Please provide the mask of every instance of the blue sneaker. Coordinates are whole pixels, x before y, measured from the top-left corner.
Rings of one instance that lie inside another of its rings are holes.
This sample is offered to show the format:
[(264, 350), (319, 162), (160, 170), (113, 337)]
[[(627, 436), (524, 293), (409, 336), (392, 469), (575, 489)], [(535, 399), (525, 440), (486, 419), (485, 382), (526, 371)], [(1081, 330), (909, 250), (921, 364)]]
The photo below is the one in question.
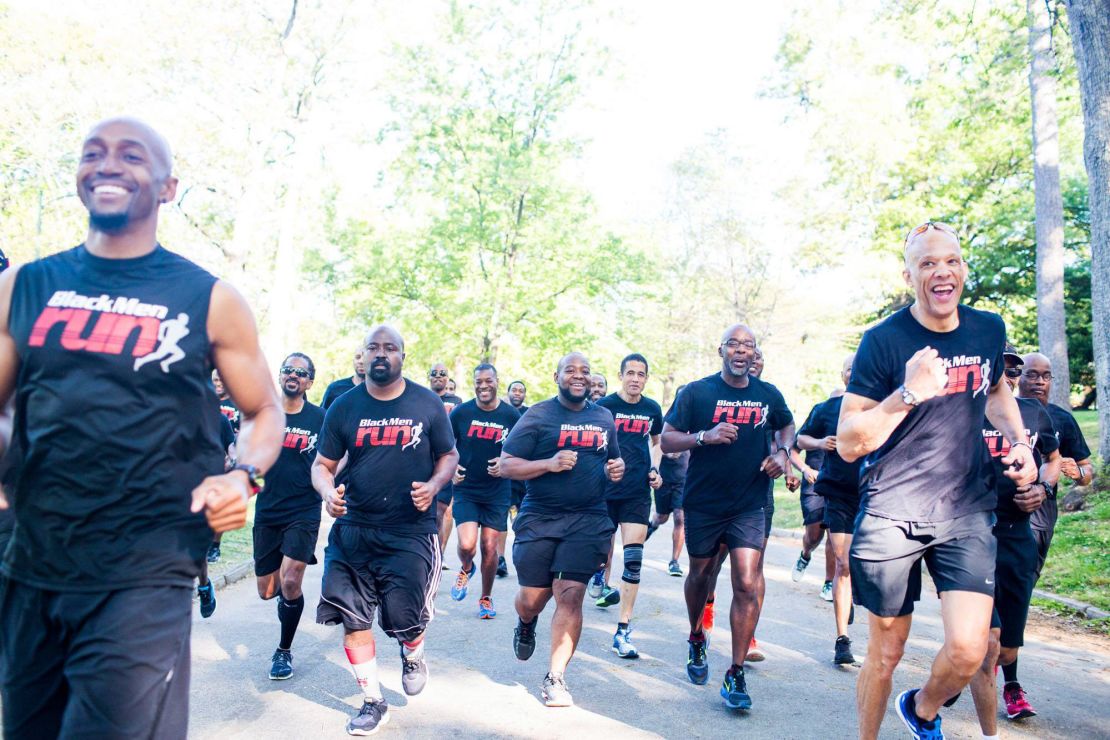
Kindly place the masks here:
[(473, 563), (469, 572), (460, 569), (455, 581), (450, 590), (452, 599), (456, 601), (461, 601), (466, 598), (469, 581), (473, 576), (476, 570), (476, 566)]
[(939, 715), (931, 722), (927, 723), (916, 715), (914, 707), (914, 698), (919, 689), (913, 689), (902, 692), (896, 699), (896, 708), (898, 715), (916, 740), (944, 740), (944, 735), (941, 728), (941, 719)]
[(596, 600), (595, 605), (600, 608), (607, 608), (616, 605), (620, 603), (620, 590), (608, 586), (604, 586), (601, 597)]
[(619, 657), (626, 659), (635, 659), (639, 657), (638, 651), (630, 641), (631, 627), (622, 627), (618, 626), (617, 630), (613, 638), (612, 649)]
[(484, 596), (480, 598), (479, 603), (478, 617), (481, 619), (492, 619), (496, 617), (496, 611), (493, 606), (492, 600), (490, 596)]
[(689, 655), (686, 668), (689, 680), (696, 685), (703, 685), (707, 683), (708, 678), (707, 645), (705, 641), (697, 641), (689, 640)]
[(595, 600), (600, 598), (605, 587), (604, 576), (604, 569), (601, 569), (592, 576), (588, 585), (587, 594), (590, 598)]
[(751, 709), (752, 703), (750, 696), (747, 692), (744, 673), (742, 669), (734, 673), (731, 669), (726, 672), (720, 693), (726, 707), (733, 710), (747, 711)]
[(214, 593), (214, 587), (211, 581), (205, 586), (198, 586), (197, 591), (200, 604), (200, 613), (203, 618), (209, 618), (214, 612), (216, 608), (216, 599)]

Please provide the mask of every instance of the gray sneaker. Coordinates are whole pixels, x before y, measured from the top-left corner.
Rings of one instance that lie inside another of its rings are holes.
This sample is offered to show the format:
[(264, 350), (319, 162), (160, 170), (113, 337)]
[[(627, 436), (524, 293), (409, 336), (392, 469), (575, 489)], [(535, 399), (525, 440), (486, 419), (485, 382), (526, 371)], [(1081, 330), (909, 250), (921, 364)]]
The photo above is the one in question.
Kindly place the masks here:
[(357, 716), (353, 717), (348, 721), (346, 729), (348, 734), (358, 736), (368, 736), (374, 734), (383, 726), (389, 723), (388, 703), (383, 699), (371, 701), (365, 700)]
[(668, 565), (668, 572), (670, 576), (677, 577), (683, 577), (683, 572), (679, 563), (677, 560), (671, 560)]
[(402, 669), (402, 684), (405, 695), (414, 696), (420, 693), (425, 687), (428, 681), (429, 671), (422, 651), (419, 658), (406, 656), (402, 645), (401, 649)]
[(792, 582), (799, 582), (802, 578), (806, 569), (810, 563), (810, 559), (806, 559), (804, 555), (800, 554), (791, 573)]
[(541, 693), (547, 707), (572, 707), (574, 703), (562, 673), (548, 673), (544, 678), (541, 689)]

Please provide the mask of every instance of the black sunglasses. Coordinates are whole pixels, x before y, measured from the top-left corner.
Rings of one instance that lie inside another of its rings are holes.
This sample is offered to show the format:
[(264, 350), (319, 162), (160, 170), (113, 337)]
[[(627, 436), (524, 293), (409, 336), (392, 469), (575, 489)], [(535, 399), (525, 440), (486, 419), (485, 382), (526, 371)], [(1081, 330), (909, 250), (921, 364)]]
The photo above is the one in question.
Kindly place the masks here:
[(1006, 377), (1013, 378), (1015, 379), (1021, 377), (1022, 373), (1021, 368), (1015, 368), (1006, 368), (1004, 371)]
[(445, 371), (429, 371), (429, 377), (447, 377), (448, 373)]
[(282, 375), (294, 375), (300, 378), (307, 378), (310, 374), (308, 370), (290, 366), (284, 366), (279, 369)]

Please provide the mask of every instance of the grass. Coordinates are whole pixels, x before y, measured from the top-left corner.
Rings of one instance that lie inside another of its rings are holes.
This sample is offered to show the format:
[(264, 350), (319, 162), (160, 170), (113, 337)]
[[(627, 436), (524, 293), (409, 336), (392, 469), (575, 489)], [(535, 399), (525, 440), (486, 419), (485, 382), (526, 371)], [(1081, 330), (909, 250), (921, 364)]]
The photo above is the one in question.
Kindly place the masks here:
[(252, 530), (256, 497), (252, 497), (248, 503), (248, 510), (247, 523), (240, 529), (224, 533), (221, 539), (221, 556), (219, 562), (209, 565), (209, 577), (213, 578), (224, 573), (242, 562), (251, 560), (253, 555), (253, 549)]
[(1098, 421), (1098, 412), (1094, 410), (1078, 410), (1072, 412), (1080, 427), (1089, 448), (1093, 454), (1097, 453), (1099, 444)]
[(1101, 609), (1110, 611), (1110, 491), (1093, 492), (1087, 500), (1087, 509), (1078, 512), (1062, 513), (1057, 524), (1049, 555), (1039, 584), (1040, 588), (1089, 603)]

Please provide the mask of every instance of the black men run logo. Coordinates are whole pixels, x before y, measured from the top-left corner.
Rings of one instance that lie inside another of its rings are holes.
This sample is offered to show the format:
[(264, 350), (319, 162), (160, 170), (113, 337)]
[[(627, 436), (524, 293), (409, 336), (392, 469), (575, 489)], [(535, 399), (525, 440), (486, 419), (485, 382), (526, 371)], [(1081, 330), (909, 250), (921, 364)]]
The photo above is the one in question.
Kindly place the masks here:
[(738, 401), (722, 400), (718, 399), (711, 423), (716, 424), (723, 422), (739, 426), (751, 425), (754, 429), (761, 427), (766, 423), (769, 410), (769, 406), (761, 402), (748, 400)]
[(615, 414), (615, 427), (618, 432), (623, 432), (631, 434), (638, 434), (649, 437), (652, 421), (650, 416), (641, 415), (619, 412)]
[(605, 428), (591, 424), (561, 424), (557, 445), (558, 449), (573, 448), (587, 448), (601, 450), (606, 449), (608, 438)]
[(989, 359), (984, 360), (979, 356), (958, 355), (952, 358), (941, 358), (947, 374), (947, 380), (945, 386), (937, 396), (953, 395), (970, 392), (975, 396), (990, 390), (991, 363)]
[(393, 417), (382, 419), (364, 419), (360, 420), (355, 442), (356, 447), (369, 446), (373, 447), (390, 446), (400, 446), (402, 450), (418, 447), (422, 441), (423, 423), (408, 419)]
[(502, 443), (505, 435), (505, 427), (499, 423), (493, 422), (486, 422), (478, 420), (472, 420), (466, 436), (470, 438), (480, 439), (497, 443)]

